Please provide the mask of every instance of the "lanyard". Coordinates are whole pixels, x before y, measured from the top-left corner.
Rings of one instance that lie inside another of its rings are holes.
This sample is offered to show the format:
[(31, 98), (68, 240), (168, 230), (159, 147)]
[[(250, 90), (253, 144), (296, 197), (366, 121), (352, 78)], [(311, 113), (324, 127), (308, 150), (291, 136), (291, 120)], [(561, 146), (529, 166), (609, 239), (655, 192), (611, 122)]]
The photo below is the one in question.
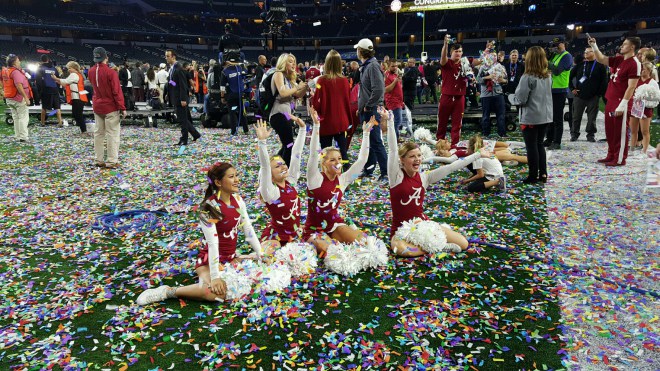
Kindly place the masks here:
[(517, 67), (517, 63), (513, 64), (510, 63), (510, 76), (514, 76), (516, 75)]
[(592, 74), (594, 69), (597, 62), (595, 61), (593, 61), (592, 67), (588, 76), (586, 74), (586, 68), (587, 62), (584, 63), (583, 70), (583, 76), (586, 76), (586, 78), (590, 78), (590, 77)]

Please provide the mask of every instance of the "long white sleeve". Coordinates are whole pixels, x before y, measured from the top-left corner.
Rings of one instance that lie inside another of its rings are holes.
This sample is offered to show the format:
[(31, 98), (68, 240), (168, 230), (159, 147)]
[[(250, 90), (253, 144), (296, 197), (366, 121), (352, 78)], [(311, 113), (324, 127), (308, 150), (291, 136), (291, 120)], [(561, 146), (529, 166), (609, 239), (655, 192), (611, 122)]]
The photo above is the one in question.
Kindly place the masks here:
[(449, 164), (453, 163), (459, 159), (456, 155), (451, 155), (453, 156), (447, 157), (436, 156), (424, 159), (423, 163), (440, 163)]
[(208, 258), (211, 281), (220, 277), (219, 250), (218, 251), (219, 245), (218, 236), (216, 227), (214, 223), (207, 224), (200, 219), (199, 224), (203, 232), (208, 248)]
[(271, 203), (279, 198), (279, 190), (272, 182), (272, 176), (270, 162), (266, 140), (258, 140), (258, 156), (260, 164), (259, 179), (258, 191), (265, 203)]
[(243, 200), (240, 196), (236, 195), (235, 196), (239, 207), (238, 211), (241, 216), (239, 223), (242, 223), (243, 229), (245, 235), (245, 239), (251, 246), (253, 250), (258, 256), (262, 256), (262, 248), (259, 240), (259, 236), (255, 232), (248, 214), (247, 212), (247, 208)]
[(303, 149), (306, 137), (306, 130), (299, 127), (298, 134), (294, 143), (292, 150), (292, 155), (288, 173), (287, 180), (294, 188), (297, 183), (300, 176), (300, 172), (302, 157)]
[(393, 120), (388, 120), (387, 123), (388, 131), (387, 135), (388, 149), (388, 163), (387, 163), (389, 187), (393, 188), (400, 184), (403, 180), (403, 173), (401, 168), (399, 159), (396, 133)]
[(311, 140), (310, 143), (310, 153), (307, 165), (307, 184), (309, 190), (313, 190), (318, 188), (321, 186), (323, 179), (321, 172), (319, 168), (320, 146), (319, 135), (320, 125), (315, 124), (313, 127)]
[(433, 184), (439, 181), (445, 177), (452, 172), (462, 168), (470, 164), (481, 157), (481, 153), (476, 153), (447, 165), (439, 167), (433, 170), (424, 172), (421, 175), (423, 187), (426, 189), (428, 185)]
[[(362, 142), (358, 157), (351, 167), (339, 177), (339, 186), (343, 193), (347, 186), (351, 184), (354, 180), (358, 178), (368, 160), (369, 151), (370, 147), (370, 131), (365, 131), (363, 134)], [(373, 127), (372, 130), (381, 130), (377, 127)]]

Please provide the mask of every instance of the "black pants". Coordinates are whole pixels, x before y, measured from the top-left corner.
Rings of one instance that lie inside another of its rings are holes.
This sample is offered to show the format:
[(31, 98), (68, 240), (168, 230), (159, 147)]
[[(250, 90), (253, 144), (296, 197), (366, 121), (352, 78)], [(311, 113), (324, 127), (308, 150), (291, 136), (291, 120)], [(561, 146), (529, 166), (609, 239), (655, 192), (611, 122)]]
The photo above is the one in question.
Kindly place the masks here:
[(544, 124), (542, 125), (534, 125), (528, 126), (522, 131), (527, 152), (529, 173), (528, 177), (535, 180), (547, 176), (547, 170), (546, 153), (543, 144), (543, 140), (546, 129), (550, 124)]
[(181, 136), (179, 142), (185, 145), (189, 144), (188, 143), (188, 133), (192, 134), (194, 139), (199, 138), (201, 135), (195, 128), (192, 123), (192, 119), (189, 108), (188, 106), (184, 107), (177, 103), (176, 108), (176, 112), (177, 116), (181, 129)]
[[(436, 83), (434, 82), (428, 82), (429, 85), (428, 85), (431, 97), (431, 99), (436, 105), (438, 102), (437, 92)], [(429, 100), (427, 96), (427, 103), (429, 103)]]
[(481, 177), (471, 182), (467, 187), (468, 192), (482, 192), (486, 190), (485, 184), (483, 184), (489, 180), (485, 177)]
[(292, 154), (292, 148), (294, 140), (293, 135), (293, 129), (290, 121), (281, 113), (277, 113), (270, 118), (270, 125), (275, 131), (278, 135), (281, 143), (281, 148), (278, 152), (278, 155), (283, 158), (288, 167), (290, 165), (291, 158)]
[[(343, 161), (348, 161), (347, 147), (346, 134), (345, 132), (335, 134), (331, 135), (320, 136), (320, 144), (322, 149), (328, 147), (333, 146), (333, 142), (336, 141), (337, 143), (337, 148), (339, 148)], [(298, 135), (305, 134), (301, 130)]]
[[(364, 167), (363, 173), (366, 175), (372, 175), (375, 169), (377, 163), (380, 169), (381, 177), (387, 178), (387, 161), (388, 155), (384, 146), (381, 134), (381, 131), (379, 127), (374, 127), (370, 133), (369, 139), (370, 143), (369, 155), (368, 160)], [(370, 112), (361, 112), (360, 119), (361, 122), (365, 122), (369, 121), (370, 117), (374, 116), (376, 120), (380, 123), (380, 116), (377, 112), (376, 107)]]
[(80, 129), (82, 133), (86, 133), (86, 124), (84, 119), (83, 112), (85, 102), (79, 99), (72, 99), (71, 105), (72, 107), (72, 115), (77, 125)]
[(231, 116), (231, 135), (237, 135), (239, 121), (242, 126), (245, 134), (249, 132), (247, 120), (245, 116), (243, 107), (243, 103), (237, 94), (227, 95), (227, 103), (229, 107)]
[(587, 117), (587, 123), (586, 128), (587, 138), (594, 138), (597, 131), (596, 124), (596, 120), (599, 107), (599, 96), (595, 96), (588, 99), (583, 99), (579, 97), (575, 97), (573, 100), (573, 121), (571, 127), (571, 135), (576, 138), (580, 136), (581, 121), (586, 109)]
[(560, 145), (561, 143), (563, 132), (563, 112), (566, 101), (567, 93), (552, 93), (553, 111), (553, 122), (548, 126), (547, 131), (547, 138), (548, 142), (554, 143)]
[(408, 109), (409, 108), (412, 111), (414, 109), (414, 105), (415, 95), (414, 93), (410, 94), (411, 93), (407, 94), (404, 93), (404, 103)]

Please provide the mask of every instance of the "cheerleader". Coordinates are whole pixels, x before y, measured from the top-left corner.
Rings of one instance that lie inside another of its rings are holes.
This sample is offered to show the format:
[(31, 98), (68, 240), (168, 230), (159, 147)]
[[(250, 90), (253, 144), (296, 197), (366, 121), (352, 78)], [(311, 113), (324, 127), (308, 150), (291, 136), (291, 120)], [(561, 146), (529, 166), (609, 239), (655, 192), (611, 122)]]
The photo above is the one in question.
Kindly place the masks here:
[(296, 122), (299, 127), (299, 133), (293, 145), (290, 169), (281, 157), (276, 155), (269, 158), (266, 140), (272, 132), (263, 120), (257, 120), (256, 131), (258, 142), (258, 154), (260, 165), (258, 193), (264, 202), (271, 217), (271, 221), (261, 235), (261, 243), (264, 253), (264, 260), (269, 263), (275, 261), (286, 264), (292, 275), (296, 277), (312, 273), (317, 269), (317, 257), (313, 246), (307, 243), (298, 243), (302, 232), (300, 224), (300, 200), (295, 187), (300, 175), (300, 166), (306, 134), (306, 126), (303, 120), (292, 116), (292, 121)]
[[(200, 250), (196, 261), (195, 270), (199, 278), (199, 283), (182, 287), (171, 287), (164, 285), (154, 289), (149, 289), (140, 294), (136, 301), (137, 305), (146, 305), (168, 299), (180, 298), (204, 301), (211, 301), (240, 298), (251, 291), (251, 280), (249, 275), (242, 274), (228, 263), (238, 264), (238, 260), (246, 258), (261, 258), (261, 245), (250, 221), (244, 201), (238, 194), (239, 177), (235, 168), (230, 163), (220, 162), (213, 165), (207, 172), (208, 185), (204, 199), (200, 205), (200, 224), (206, 240), (206, 246)], [(236, 255), (238, 231), (241, 226), (245, 235), (245, 239), (251, 246), (255, 254), (247, 257), (240, 257)]]
[[(634, 95), (629, 104), (629, 109), (631, 112), (630, 118), (631, 138), (630, 147), (635, 148), (638, 144), (638, 132), (641, 125), (642, 139), (642, 150), (640, 154), (640, 158), (646, 158), (650, 140), (650, 124), (653, 114), (653, 109), (657, 106), (660, 99), (660, 92), (657, 81), (653, 79), (653, 72), (655, 69), (651, 62), (644, 62), (642, 65), (641, 74)], [(634, 109), (634, 104), (643, 109)]]
[[(452, 163), (459, 159), (468, 155), (467, 150), (469, 144), (468, 141), (460, 141), (453, 147), (448, 140), (442, 139), (436, 141), (433, 139), (429, 130), (424, 128), (419, 128), (414, 133), (415, 139), (434, 146), (434, 150), (425, 145), (420, 146), (424, 163)], [(515, 166), (520, 163), (527, 164), (527, 157), (513, 154), (511, 149), (520, 148), (525, 148), (524, 142), (510, 141), (505, 142), (497, 141), (484, 141), (484, 147), (492, 151), (497, 159), (504, 165)]]
[(388, 120), (387, 112), (382, 111), (381, 116), (388, 129), (388, 171), (393, 220), (390, 234), (392, 251), (398, 256), (407, 257), (415, 257), (430, 253), (442, 251), (459, 251), (467, 249), (469, 243), (464, 236), (454, 231), (446, 224), (441, 224), (428, 220), (423, 211), (423, 206), (426, 188), (431, 184), (438, 182), (452, 172), (469, 164), (482, 157), (489, 157), (490, 153), (485, 150), (431, 171), (421, 173), (420, 168), (422, 161), (422, 156), (418, 145), (411, 142), (405, 143), (398, 149), (393, 120)]
[(339, 214), (339, 209), (345, 189), (359, 176), (368, 158), (370, 132), (377, 123), (373, 115), (370, 121), (363, 124), (363, 138), (361, 148), (357, 159), (347, 171), (343, 173), (342, 158), (338, 148), (330, 147), (320, 150), (319, 135), (319, 119), (314, 108), (309, 109), (314, 122), (310, 147), (310, 157), (307, 165), (308, 203), (308, 213), (304, 229), (303, 240), (314, 245), (320, 257), (325, 257), (325, 264), (327, 268), (339, 274), (350, 275), (369, 267), (373, 268), (385, 264), (387, 260), (387, 249), (382, 241), (359, 230), (348, 226)]

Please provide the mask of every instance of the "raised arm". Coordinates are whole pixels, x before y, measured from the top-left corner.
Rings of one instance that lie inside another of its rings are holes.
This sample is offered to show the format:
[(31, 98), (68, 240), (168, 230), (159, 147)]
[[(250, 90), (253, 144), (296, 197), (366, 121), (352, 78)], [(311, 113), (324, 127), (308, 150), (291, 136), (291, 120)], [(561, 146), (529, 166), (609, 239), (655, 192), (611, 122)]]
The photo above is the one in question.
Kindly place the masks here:
[(459, 159), (456, 155), (449, 156), (451, 157), (434, 156), (423, 160), (424, 163), (440, 163), (449, 164), (453, 163)]
[(598, 62), (604, 65), (609, 66), (609, 58), (603, 55), (601, 51), (599, 49), (595, 38), (591, 37), (589, 37), (587, 41), (588, 43), (592, 48), (594, 52), (595, 57)]
[(393, 120), (389, 120), (388, 113), (385, 109), (379, 108), (379, 113), (381, 116), (381, 125), (387, 127), (388, 157), (387, 167), (388, 171), (388, 179), (390, 188), (394, 187), (402, 182), (403, 176), (401, 168), (399, 164), (399, 159), (396, 133)]
[(243, 200), (240, 196), (236, 195), (235, 196), (239, 207), (238, 211), (241, 216), (241, 222), (242, 224), (246, 242), (250, 245), (260, 259), (262, 255), (262, 248), (259, 240), (259, 236), (255, 232), (253, 227), (249, 216), (247, 212), (247, 208)]
[(272, 175), (266, 139), (269, 137), (272, 130), (268, 128), (265, 122), (261, 119), (259, 119), (256, 124), (256, 128), (258, 148), (258, 156), (260, 165), (259, 176), (258, 192), (266, 203), (270, 203), (279, 198), (279, 191), (272, 181)]
[(439, 181), (444, 178), (451, 173), (466, 166), (470, 164), (476, 160), (482, 157), (482, 153), (476, 153), (447, 165), (439, 167), (431, 171), (425, 172), (422, 175), (422, 182), (425, 189), (428, 185), (433, 184)]
[(445, 35), (443, 46), (441, 52), (441, 57), (440, 62), (441, 66), (444, 66), (448, 61), (447, 52), (448, 54), (448, 44), (450, 39), (450, 35), (446, 34), (448, 35)]
[(312, 190), (320, 187), (323, 180), (319, 167), (320, 145), (319, 133), (320, 125), (318, 116), (315, 110), (311, 107), (309, 108), (313, 123), (313, 128), (310, 143), (310, 153), (307, 165), (307, 181), (308, 189)]
[(373, 116), (372, 116), (369, 122), (365, 122), (363, 125), (363, 135), (362, 142), (358, 157), (351, 167), (339, 177), (339, 184), (342, 191), (356, 179), (358, 178), (368, 159), (370, 144), (370, 131), (376, 126), (377, 122)]
[(298, 117), (294, 117), (294, 121), (298, 124), (298, 134), (295, 141), (292, 150), (292, 156), (288, 173), (287, 180), (291, 185), (295, 187), (300, 176), (300, 164), (301, 166), (303, 148), (305, 143), (306, 135), (306, 125), (304, 121)]

